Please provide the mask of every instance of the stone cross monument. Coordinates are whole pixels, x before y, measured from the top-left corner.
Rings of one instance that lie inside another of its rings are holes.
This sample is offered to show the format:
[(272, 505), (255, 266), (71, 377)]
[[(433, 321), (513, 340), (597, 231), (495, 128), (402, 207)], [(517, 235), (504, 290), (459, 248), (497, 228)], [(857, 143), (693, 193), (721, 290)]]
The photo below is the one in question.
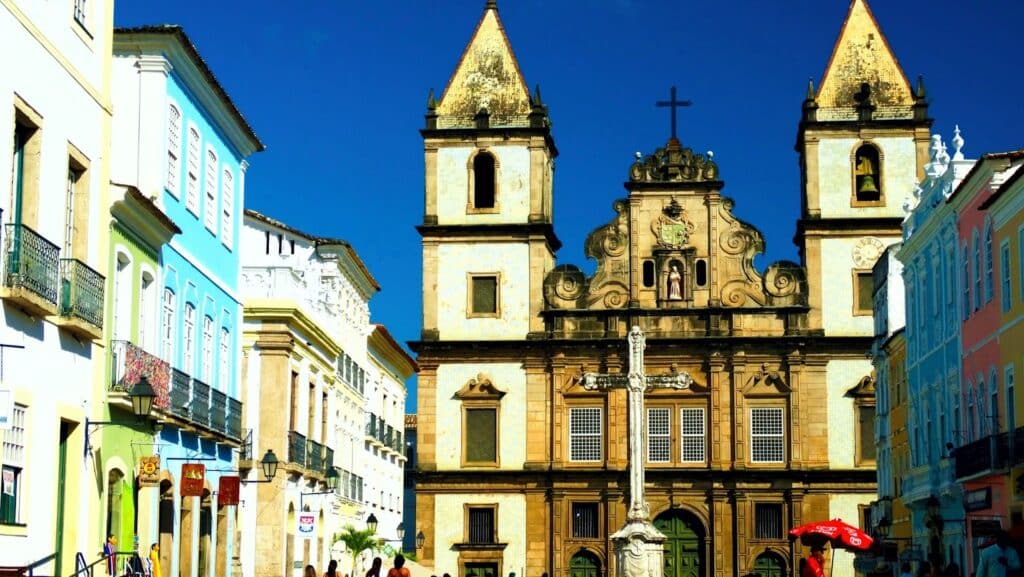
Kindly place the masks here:
[(627, 375), (616, 375), (585, 373), (581, 376), (582, 386), (589, 390), (602, 390), (612, 388), (626, 388), (628, 392), (628, 433), (629, 441), (630, 505), (625, 526), (611, 536), (614, 545), (618, 577), (660, 577), (663, 573), (663, 545), (666, 538), (652, 524), (649, 517), (649, 507), (644, 498), (644, 447), (643, 424), (644, 393), (650, 388), (663, 388), (686, 389), (693, 383), (688, 373), (673, 373), (665, 375), (645, 376), (644, 363), (645, 337), (639, 326), (633, 326), (628, 336), (629, 352), (629, 367)]

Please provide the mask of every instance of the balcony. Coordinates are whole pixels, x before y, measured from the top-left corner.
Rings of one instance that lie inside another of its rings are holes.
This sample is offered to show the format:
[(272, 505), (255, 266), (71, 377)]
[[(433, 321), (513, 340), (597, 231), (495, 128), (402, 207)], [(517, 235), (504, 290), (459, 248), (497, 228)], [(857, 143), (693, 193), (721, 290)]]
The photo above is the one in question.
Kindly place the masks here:
[(306, 468), (319, 474), (323, 472), (323, 468), (324, 446), (315, 441), (309, 440), (306, 453)]
[(325, 447), (325, 453), (323, 465), (323, 470), (326, 475), (329, 469), (333, 467), (334, 459), (334, 450), (329, 447)]
[(227, 401), (227, 396), (222, 392), (218, 390), (211, 390), (210, 394), (209, 417), (209, 427), (216, 432), (222, 433), (226, 433)]
[(189, 406), (191, 399), (191, 379), (187, 374), (177, 369), (172, 369), (170, 396), (171, 405), (170, 412), (174, 415), (188, 420), (190, 414), (189, 410)]
[(952, 450), (955, 461), (955, 474), (957, 479), (961, 480), (1006, 468), (1010, 462), (1019, 460), (1020, 456), (1014, 455), (1011, 460), (1011, 445), (1016, 445), (1013, 452), (1020, 453), (1024, 447), (1016, 443), (1015, 437), (1023, 436), (1018, 428), (1012, 436), (1006, 432), (988, 436)]
[(203, 427), (210, 427), (210, 389), (209, 385), (197, 379), (192, 379), (192, 400), (190, 404), (190, 417), (192, 422)]
[(168, 410), (172, 404), (170, 393), (171, 370), (168, 363), (146, 351), (129, 341), (115, 340), (110, 344), (111, 381), (109, 390), (112, 394), (109, 399), (113, 403), (127, 409), (131, 408), (127, 395), (143, 375), (148, 379), (157, 394), (153, 408)]
[(78, 259), (60, 259), (61, 297), (57, 324), (76, 335), (89, 340), (101, 338), (102, 334), (104, 307), (104, 277)]
[(32, 316), (48, 316), (58, 313), (59, 269), (59, 248), (30, 228), (22, 224), (10, 223), (5, 225), (4, 252), (5, 256), (3, 286), (0, 290), (0, 297), (16, 305)]
[(305, 468), (306, 458), (306, 451), (307, 445), (305, 436), (295, 431), (289, 431), (288, 446), (288, 462)]
[(241, 440), (242, 403), (179, 370), (171, 368), (169, 399), (169, 405), (163, 408), (166, 415), (171, 418), (176, 426), (235, 445)]
[(242, 435), (242, 403), (236, 399), (228, 397), (226, 428), (225, 432), (227, 436), (233, 439), (240, 440)]

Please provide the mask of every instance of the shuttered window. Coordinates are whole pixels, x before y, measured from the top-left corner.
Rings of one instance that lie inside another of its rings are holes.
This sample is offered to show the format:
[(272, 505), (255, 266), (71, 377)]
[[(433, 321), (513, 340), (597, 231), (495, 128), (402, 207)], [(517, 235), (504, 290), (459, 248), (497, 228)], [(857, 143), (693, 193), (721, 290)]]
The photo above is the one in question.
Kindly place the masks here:
[(777, 503), (757, 503), (755, 506), (755, 537), (759, 539), (782, 539), (782, 505)]
[(495, 542), (495, 509), (490, 507), (481, 507), (479, 508), (470, 508), (468, 514), (469, 527), (468, 538), (470, 543), (483, 544), (490, 544)]

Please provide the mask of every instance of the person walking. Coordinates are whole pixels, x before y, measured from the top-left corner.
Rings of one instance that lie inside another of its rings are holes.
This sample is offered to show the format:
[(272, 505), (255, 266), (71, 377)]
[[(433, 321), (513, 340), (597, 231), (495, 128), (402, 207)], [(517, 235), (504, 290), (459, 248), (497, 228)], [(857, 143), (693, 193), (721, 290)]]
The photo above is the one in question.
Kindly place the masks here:
[(801, 570), (801, 577), (824, 577), (824, 565), (825, 561), (824, 554), (824, 547), (820, 545), (815, 545), (811, 547), (811, 553), (807, 559)]
[(159, 554), (159, 543), (152, 543), (148, 558), (148, 565), (149, 563), (148, 572), (151, 577), (161, 577), (161, 570)]
[(996, 535), (996, 542), (981, 551), (976, 577), (1012, 577), (1020, 575), (1021, 567), (1020, 559), (1013, 547), (1008, 533), (1001, 529)]
[(382, 559), (379, 557), (375, 557), (372, 562), (371, 568), (366, 573), (365, 577), (381, 577), (380, 572), (382, 564)]
[(409, 569), (404, 567), (405, 562), (405, 558), (401, 553), (395, 555), (393, 568), (388, 571), (387, 577), (412, 577)]
[(324, 577), (337, 577), (337, 561), (332, 559), (329, 562), (327, 570), (324, 574)]
[(105, 559), (107, 574), (112, 577), (116, 574), (116, 544), (117, 540), (114, 534), (109, 534), (103, 548), (103, 555)]

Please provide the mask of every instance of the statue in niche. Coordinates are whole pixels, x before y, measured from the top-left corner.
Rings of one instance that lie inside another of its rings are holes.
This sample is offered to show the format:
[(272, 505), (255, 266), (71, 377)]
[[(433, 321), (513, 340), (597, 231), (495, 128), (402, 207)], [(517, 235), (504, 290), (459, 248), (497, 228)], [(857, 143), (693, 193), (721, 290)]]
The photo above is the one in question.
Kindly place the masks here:
[(668, 286), (667, 288), (668, 300), (682, 300), (682, 276), (677, 265), (672, 263), (671, 269), (668, 275)]

